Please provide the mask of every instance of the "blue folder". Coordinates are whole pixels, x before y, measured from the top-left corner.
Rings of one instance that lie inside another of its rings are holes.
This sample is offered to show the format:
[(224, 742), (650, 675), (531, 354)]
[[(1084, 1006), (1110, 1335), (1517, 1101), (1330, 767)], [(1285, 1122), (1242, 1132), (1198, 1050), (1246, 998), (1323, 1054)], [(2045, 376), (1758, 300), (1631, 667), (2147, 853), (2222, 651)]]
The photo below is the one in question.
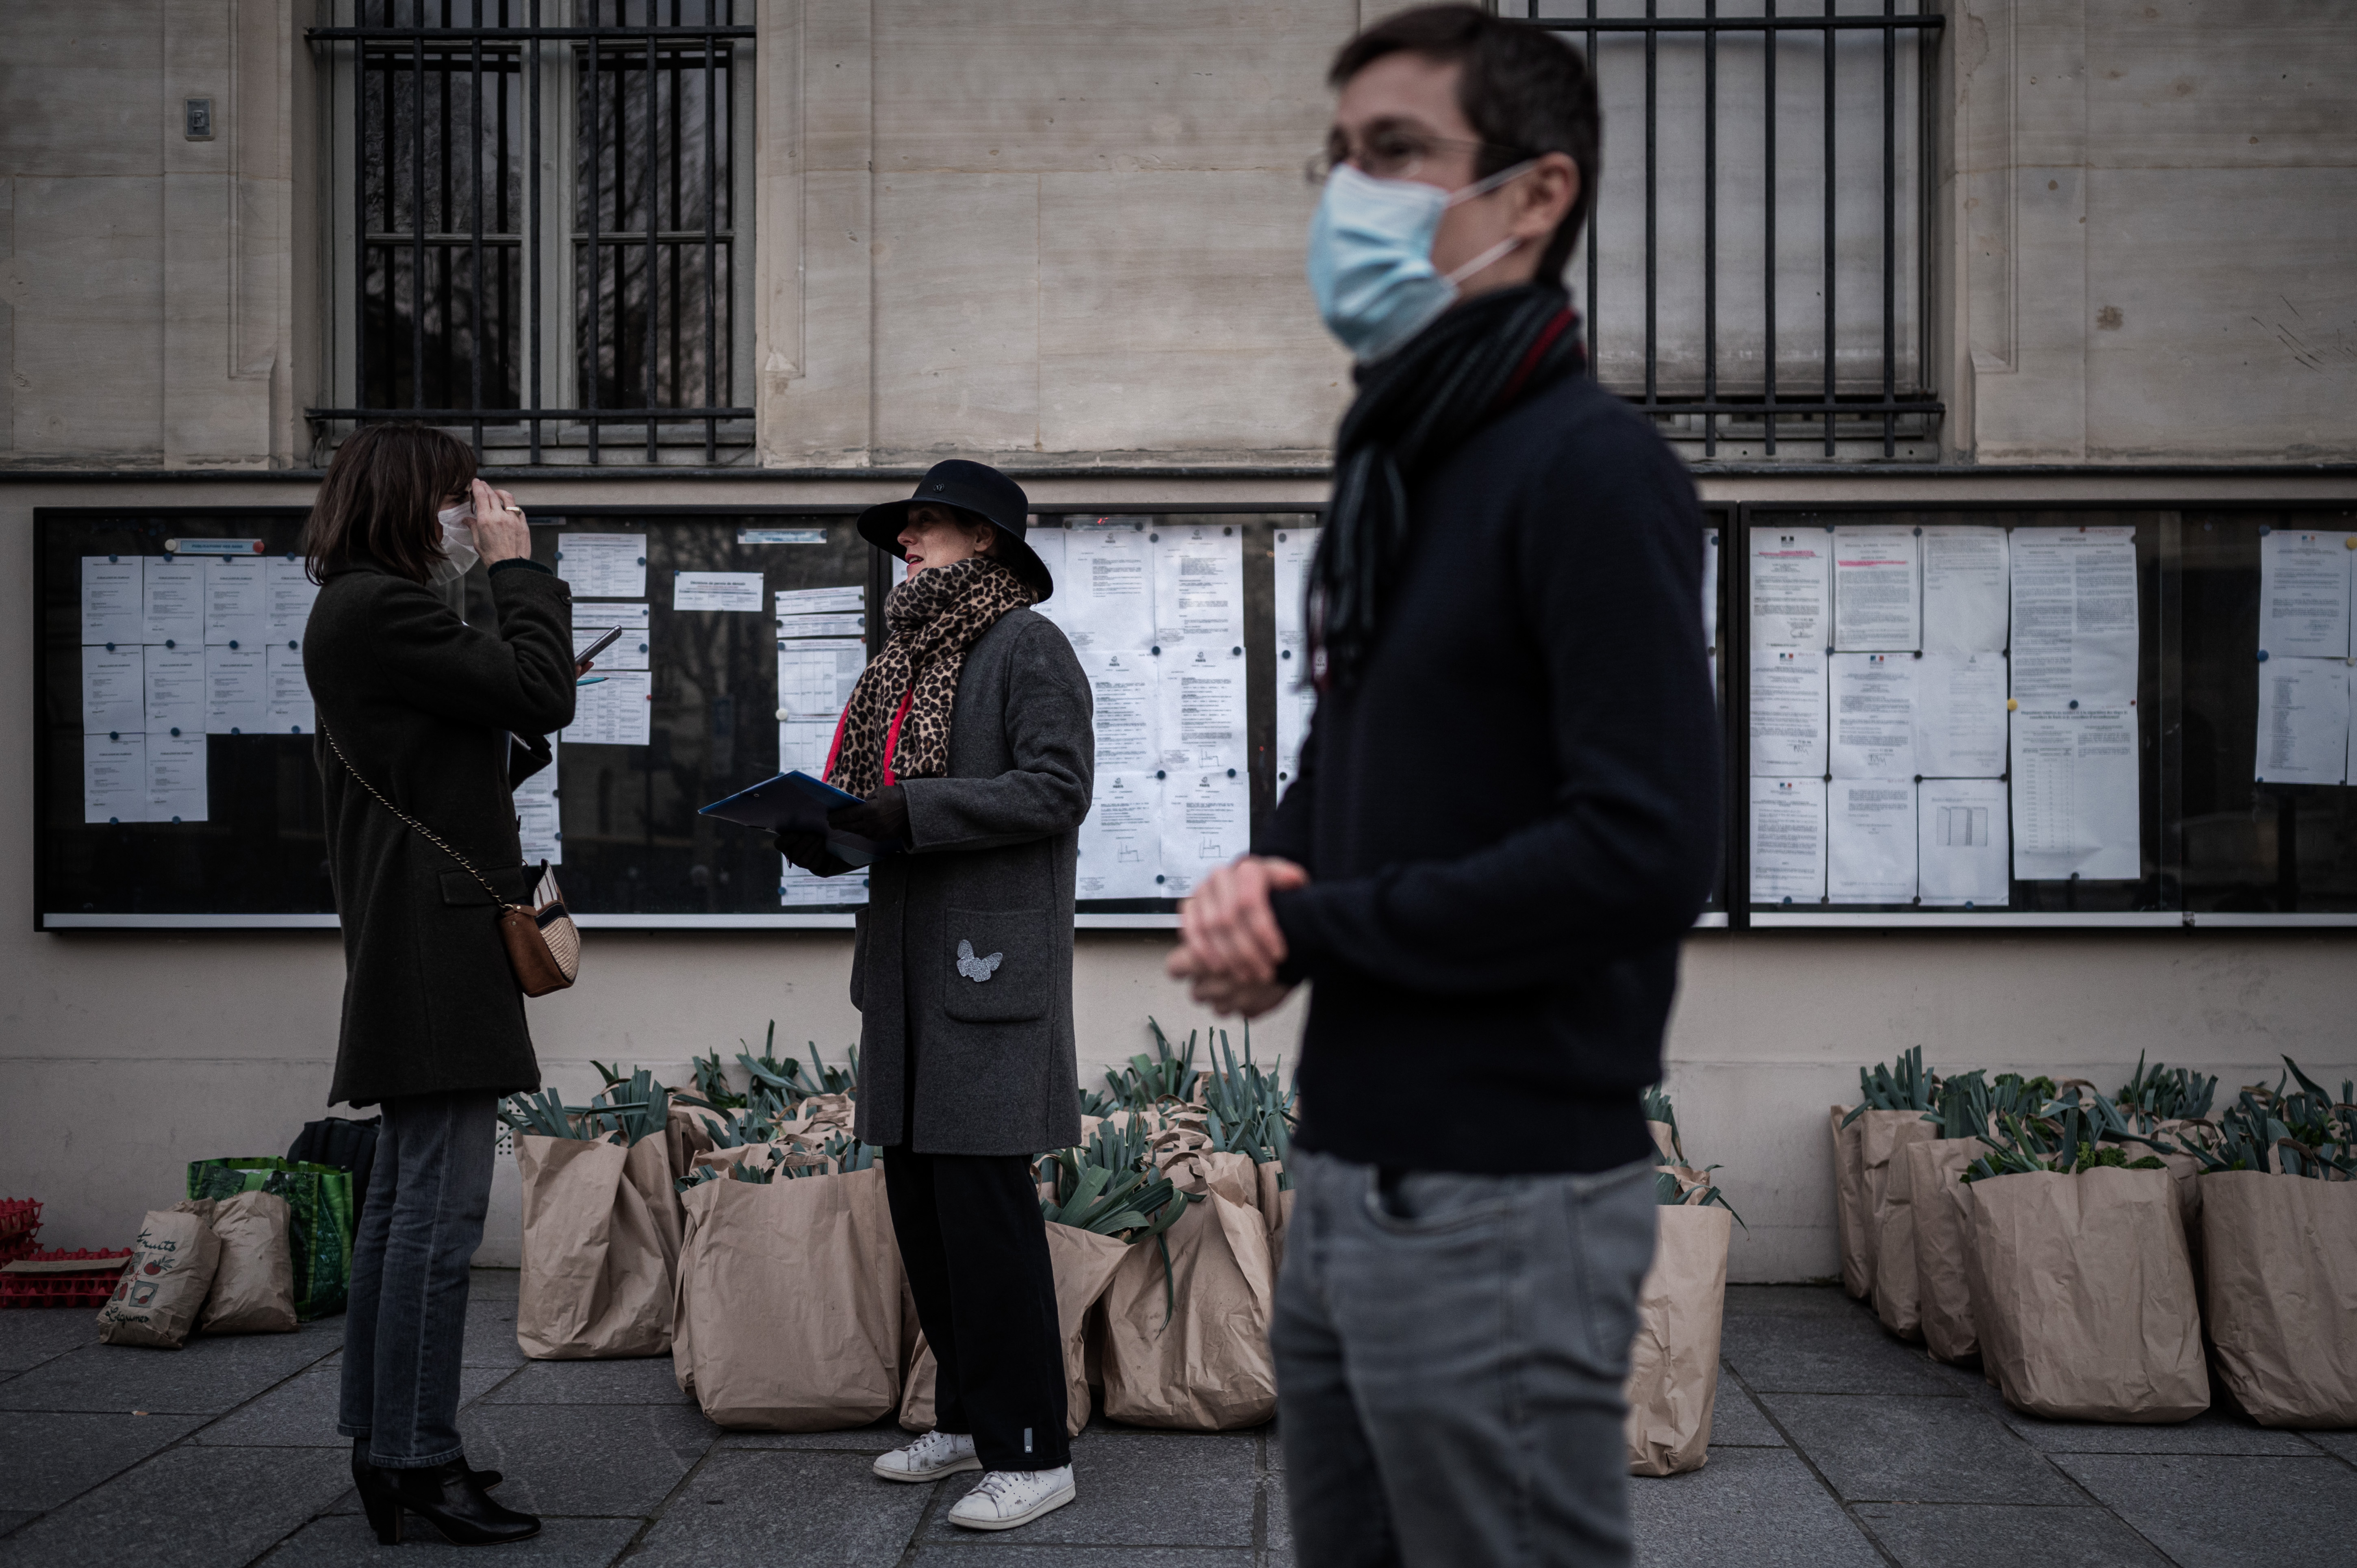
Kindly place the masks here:
[(700, 808), (700, 814), (769, 832), (793, 831), (823, 834), (835, 855), (852, 866), (864, 866), (893, 852), (897, 846), (828, 828), (828, 811), (861, 802), (859, 798), (798, 769), (782, 773), (719, 801)]

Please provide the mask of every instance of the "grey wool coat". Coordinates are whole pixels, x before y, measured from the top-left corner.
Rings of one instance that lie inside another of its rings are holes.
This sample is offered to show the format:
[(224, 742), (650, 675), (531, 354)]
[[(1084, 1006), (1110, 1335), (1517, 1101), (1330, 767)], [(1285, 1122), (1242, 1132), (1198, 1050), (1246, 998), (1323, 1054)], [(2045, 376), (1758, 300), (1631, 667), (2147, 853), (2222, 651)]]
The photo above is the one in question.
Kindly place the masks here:
[(576, 693), (568, 585), (542, 568), (503, 564), (489, 577), (497, 626), (468, 627), (436, 591), (365, 563), (329, 575), (316, 602), (304, 640), (304, 661), (322, 733), (314, 751), (323, 779), (327, 853), (348, 959), (340, 1039), (330, 1100), (361, 1105), (417, 1093), (469, 1090), (500, 1093), (537, 1089), (540, 1078), (520, 995), (496, 923), (498, 909), (483, 886), (359, 785), (327, 742), (330, 734), (367, 782), (468, 858), (511, 901), (528, 897), (511, 788), (549, 758), (544, 736), (572, 721)]
[(1006, 614), (968, 650), (952, 706), (947, 778), (905, 779), (911, 847), (871, 868), (869, 906), (859, 918), (850, 991), (863, 1015), (857, 1130), (864, 1142), (890, 1145), (904, 1142), (904, 1101), (914, 1060), (914, 1150), (933, 1155), (1028, 1155), (1077, 1144), (1080, 1134), (1071, 993), (1077, 831), (1090, 806), (1093, 769), (1092, 699), (1090, 685), (1064, 633), (1029, 609)]

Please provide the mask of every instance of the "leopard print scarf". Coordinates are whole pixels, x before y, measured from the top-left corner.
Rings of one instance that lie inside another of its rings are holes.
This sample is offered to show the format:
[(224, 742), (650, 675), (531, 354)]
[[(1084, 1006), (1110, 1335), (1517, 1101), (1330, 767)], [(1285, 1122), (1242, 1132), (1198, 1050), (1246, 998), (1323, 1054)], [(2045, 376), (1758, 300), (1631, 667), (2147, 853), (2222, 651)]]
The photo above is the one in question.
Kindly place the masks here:
[(1030, 606), (1037, 596), (1004, 563), (979, 556), (917, 573), (891, 591), (883, 610), (888, 636), (883, 650), (860, 675), (849, 701), (826, 781), (865, 800), (882, 788), (886, 741), (903, 694), (915, 688), (891, 760), (896, 779), (946, 777), (952, 704), (965, 654), (1005, 613)]

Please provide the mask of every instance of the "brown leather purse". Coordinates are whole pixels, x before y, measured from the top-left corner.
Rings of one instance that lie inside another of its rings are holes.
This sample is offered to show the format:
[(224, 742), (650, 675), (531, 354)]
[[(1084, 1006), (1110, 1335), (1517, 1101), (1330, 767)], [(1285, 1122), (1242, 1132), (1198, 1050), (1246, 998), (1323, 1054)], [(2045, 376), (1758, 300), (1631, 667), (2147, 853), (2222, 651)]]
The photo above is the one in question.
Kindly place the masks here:
[(565, 905), (554, 874), (543, 861), (531, 904), (509, 903), (470, 863), (437, 835), (394, 805), (358, 771), (323, 725), (320, 732), (354, 779), (393, 815), (454, 861), (482, 886), (499, 911), (496, 923), (516, 982), (524, 996), (536, 997), (572, 986), (577, 978), (580, 963), (580, 940), (577, 928)]

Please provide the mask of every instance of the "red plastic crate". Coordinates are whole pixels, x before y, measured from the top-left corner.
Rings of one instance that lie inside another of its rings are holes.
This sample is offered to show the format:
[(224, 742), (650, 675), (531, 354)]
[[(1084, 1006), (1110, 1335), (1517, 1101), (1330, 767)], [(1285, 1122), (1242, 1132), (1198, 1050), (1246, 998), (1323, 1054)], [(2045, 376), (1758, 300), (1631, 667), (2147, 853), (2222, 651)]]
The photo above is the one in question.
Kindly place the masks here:
[(38, 1199), (0, 1199), (0, 1264), (29, 1256), (41, 1226), (40, 1213), (42, 1206)]
[[(116, 1250), (35, 1251), (29, 1256), (12, 1262), (53, 1265), (38, 1272), (14, 1272), (0, 1264), (0, 1308), (34, 1307), (78, 1307), (94, 1309), (104, 1305), (117, 1288), (124, 1261), (132, 1255), (131, 1248)], [(85, 1269), (57, 1269), (54, 1264), (88, 1262)]]

